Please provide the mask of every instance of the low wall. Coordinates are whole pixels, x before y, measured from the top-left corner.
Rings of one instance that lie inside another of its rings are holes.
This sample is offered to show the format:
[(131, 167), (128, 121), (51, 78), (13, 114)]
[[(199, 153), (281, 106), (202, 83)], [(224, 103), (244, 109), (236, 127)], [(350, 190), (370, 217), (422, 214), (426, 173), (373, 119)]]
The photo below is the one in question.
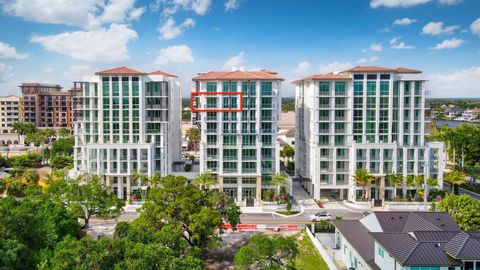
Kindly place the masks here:
[(390, 210), (419, 211), (421, 211), (430, 210), (431, 204), (430, 202), (427, 202), (427, 207), (425, 210), (425, 206), (424, 202), (385, 202), (385, 209)]
[(326, 250), (323, 247), (317, 238), (313, 235), (307, 225), (306, 227), (306, 231), (310, 239), (318, 251), (330, 270), (338, 270), (338, 269), (333, 260), (328, 254)]
[(344, 200), (343, 202), (346, 206), (354, 208), (363, 210), (367, 210), (371, 209), (371, 202), (368, 201), (364, 202), (355, 202)]

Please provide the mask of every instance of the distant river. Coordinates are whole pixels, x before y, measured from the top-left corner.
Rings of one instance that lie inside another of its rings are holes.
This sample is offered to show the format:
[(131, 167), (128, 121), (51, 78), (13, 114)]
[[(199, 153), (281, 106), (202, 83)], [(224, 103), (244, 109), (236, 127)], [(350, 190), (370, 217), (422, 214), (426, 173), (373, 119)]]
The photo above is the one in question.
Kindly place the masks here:
[(448, 127), (453, 128), (455, 128), (462, 124), (468, 124), (480, 126), (480, 123), (467, 122), (459, 121), (451, 121), (437, 120), (439, 121), (435, 121), (437, 126), (441, 126), (448, 125)]

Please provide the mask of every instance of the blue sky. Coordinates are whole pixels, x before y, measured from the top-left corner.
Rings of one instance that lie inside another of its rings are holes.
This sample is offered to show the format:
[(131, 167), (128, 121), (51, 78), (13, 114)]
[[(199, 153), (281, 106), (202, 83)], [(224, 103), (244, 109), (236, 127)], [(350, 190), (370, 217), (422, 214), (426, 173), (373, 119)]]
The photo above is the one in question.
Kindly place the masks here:
[(23, 82), (39, 82), (58, 83), (69, 89), (72, 81), (100, 70), (118, 66), (128, 66), (146, 71), (163, 70), (180, 75), (184, 96), (190, 91), (192, 77), (199, 72), (237, 68), (253, 69), (264, 68), (276, 71), (286, 79), (283, 88), (283, 96), (295, 95), (290, 81), (315, 73), (338, 71), (357, 65), (377, 65), (391, 67), (407, 67), (423, 70), (428, 81), (431, 97), (480, 97), (480, 0), (351, 0), (347, 1), (281, 0), (158, 0), (154, 1), (136, 0), (0, 0), (0, 94), (20, 94), (17, 85)]

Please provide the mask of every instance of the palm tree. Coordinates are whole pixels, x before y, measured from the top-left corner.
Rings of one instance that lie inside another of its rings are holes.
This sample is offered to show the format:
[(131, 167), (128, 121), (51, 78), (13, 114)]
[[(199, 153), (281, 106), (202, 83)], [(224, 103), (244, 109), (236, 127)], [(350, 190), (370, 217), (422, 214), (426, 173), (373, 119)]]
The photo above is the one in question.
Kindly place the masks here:
[(142, 183), (147, 183), (148, 181), (148, 176), (144, 174), (140, 171), (135, 171), (133, 174), (133, 182), (137, 185), (137, 189), (141, 190), (140, 191), (140, 195), (143, 201), (145, 199), (146, 195), (146, 190), (143, 190), (142, 187)]
[(412, 199), (411, 189), (414, 187), (415, 187), (415, 176), (413, 175), (408, 175), (405, 180), (406, 180), (405, 185), (407, 187), (407, 191), (409, 195), (410, 199)]
[(282, 187), (286, 189), (287, 188), (288, 188), (290, 184), (288, 178), (288, 177), (285, 173), (281, 172), (283, 173), (277, 173), (272, 175), (269, 184), (275, 187), (276, 194), (279, 195), (280, 195), (280, 191)]
[(20, 144), (20, 136), (24, 134), (24, 128), (25, 126), (23, 122), (16, 122), (12, 124), (12, 131), (18, 135), (18, 141)]
[(366, 170), (362, 168), (358, 168), (353, 176), (353, 178), (355, 182), (355, 184), (362, 187), (362, 200), (368, 199), (366, 196), (366, 187), (370, 185), (373, 180), (375, 180), (375, 177), (372, 175)]
[(438, 180), (435, 178), (430, 176), (430, 177), (427, 178), (426, 196), (428, 198), (430, 192), (430, 188), (428, 187), (432, 187), (432, 188), (437, 186), (438, 184)]
[(201, 173), (194, 179), (193, 183), (203, 190), (205, 191), (207, 190), (215, 184), (215, 179), (212, 174), (211, 174), (207, 172), (203, 172), (205, 173)]
[(397, 186), (402, 184), (403, 182), (403, 176), (400, 174), (392, 172), (386, 175), (386, 178), (390, 184), (393, 188), (393, 197), (396, 198), (397, 196)]
[(64, 138), (69, 136), (70, 135), (70, 131), (66, 128), (62, 128), (58, 130), (57, 134), (60, 138)]
[(197, 146), (200, 141), (201, 138), (199, 129), (197, 128), (190, 128), (186, 133), (186, 138), (190, 141), (188, 142), (193, 143), (195, 153), (197, 153), (198, 146), (197, 148)]
[(416, 189), (416, 192), (419, 196), (423, 194), (424, 190), (424, 187), (422, 190), (423, 184), (424, 186), (425, 179), (423, 175), (418, 175), (414, 176), (414, 185)]
[(455, 185), (456, 186), (466, 183), (466, 181), (464, 173), (458, 170), (454, 170), (445, 175), (445, 181), (446, 181), (452, 185), (452, 192), (456, 194), (457, 192), (458, 194), (458, 190), (455, 189)]

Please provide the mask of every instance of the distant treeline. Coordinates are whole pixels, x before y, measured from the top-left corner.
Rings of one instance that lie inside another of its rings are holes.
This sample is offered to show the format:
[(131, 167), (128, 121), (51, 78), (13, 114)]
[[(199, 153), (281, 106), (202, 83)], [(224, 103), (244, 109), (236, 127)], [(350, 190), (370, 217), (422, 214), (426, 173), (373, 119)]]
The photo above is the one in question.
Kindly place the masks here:
[(444, 105), (448, 106), (452, 105), (452, 106), (461, 108), (466, 109), (480, 108), (480, 99), (476, 98), (472, 98), (470, 99), (466, 98), (464, 99), (428, 99), (427, 98), (426, 103), (430, 108), (435, 109), (433, 108), (438, 108)]

